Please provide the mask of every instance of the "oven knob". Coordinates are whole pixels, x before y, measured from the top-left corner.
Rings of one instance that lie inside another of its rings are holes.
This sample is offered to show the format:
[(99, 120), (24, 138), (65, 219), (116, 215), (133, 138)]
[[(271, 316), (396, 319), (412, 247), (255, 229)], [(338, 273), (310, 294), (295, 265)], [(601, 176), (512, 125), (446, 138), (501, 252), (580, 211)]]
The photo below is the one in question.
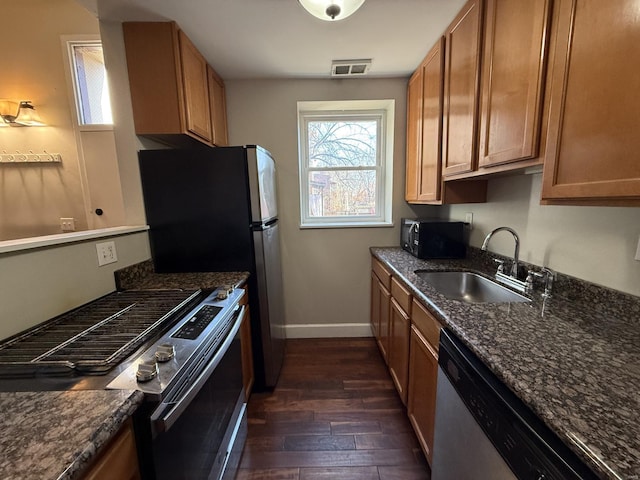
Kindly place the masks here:
[(157, 347), (157, 349), (155, 353), (155, 357), (158, 362), (166, 362), (174, 358), (175, 354), (175, 349), (174, 345), (169, 343), (161, 344)]
[(219, 300), (223, 300), (228, 298), (229, 292), (227, 288), (225, 287), (221, 287), (218, 291), (216, 297)]
[(156, 377), (158, 373), (158, 369), (157, 364), (154, 360), (149, 360), (140, 363), (136, 372), (136, 378), (138, 382), (146, 382), (151, 380)]

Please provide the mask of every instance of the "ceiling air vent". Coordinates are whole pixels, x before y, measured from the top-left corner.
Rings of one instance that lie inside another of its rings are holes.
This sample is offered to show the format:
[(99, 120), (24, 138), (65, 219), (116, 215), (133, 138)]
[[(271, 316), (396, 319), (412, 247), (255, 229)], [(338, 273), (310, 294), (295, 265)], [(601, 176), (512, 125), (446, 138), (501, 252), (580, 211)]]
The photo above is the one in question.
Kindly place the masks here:
[(371, 59), (364, 59), (360, 60), (335, 60), (332, 62), (331, 75), (333, 77), (353, 77), (365, 75), (368, 73), (371, 65)]

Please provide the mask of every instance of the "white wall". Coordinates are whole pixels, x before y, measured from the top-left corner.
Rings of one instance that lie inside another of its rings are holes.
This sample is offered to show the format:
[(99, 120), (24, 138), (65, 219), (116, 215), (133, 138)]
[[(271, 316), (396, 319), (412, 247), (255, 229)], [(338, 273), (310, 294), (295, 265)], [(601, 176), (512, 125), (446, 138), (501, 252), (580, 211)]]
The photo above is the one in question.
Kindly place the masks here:
[[(640, 235), (640, 208), (626, 207), (545, 206), (539, 204), (541, 188), (541, 174), (513, 176), (491, 180), (488, 186), (488, 200), (487, 204), (464, 205), (445, 207), (445, 211), (452, 219), (465, 220), (465, 212), (472, 212), (474, 224), (470, 242), (473, 246), (480, 247), (487, 233), (499, 226), (509, 226), (515, 229), (521, 240), (520, 258), (528, 262), (548, 267), (554, 270), (604, 286), (640, 296), (640, 261), (635, 261), (634, 257)], [(488, 250), (513, 256), (514, 243), (510, 234), (501, 232), (492, 237)]]
[(118, 259), (116, 263), (98, 267), (97, 260), (96, 244), (106, 240), (101, 239), (32, 250), (26, 250), (10, 253), (0, 254), (0, 340), (104, 295), (115, 290), (114, 270), (146, 260), (150, 257), (147, 232), (133, 234), (107, 238), (115, 242)]
[[(405, 115), (406, 79), (354, 79), (328, 80), (282, 80), (226, 81), (228, 120), (231, 144), (259, 144), (270, 150), (276, 160), (283, 264), (283, 274), (287, 331), (288, 336), (360, 335), (369, 332), (370, 246), (399, 245), (399, 218), (414, 215), (404, 201)], [(297, 101), (384, 99), (396, 99), (394, 152), (393, 228), (299, 229), (298, 147), (297, 138)]]
[(60, 233), (60, 217), (74, 217), (78, 230), (85, 230), (87, 226), (82, 187), (82, 178), (76, 141), (73, 129), (60, 36), (71, 34), (94, 34), (98, 32), (98, 21), (72, 0), (59, 0), (53, 5), (49, 0), (25, 0), (20, 2), (2, 1), (3, 45), (0, 49), (0, 63), (2, 69), (0, 84), (0, 99), (31, 100), (47, 127), (0, 128), (0, 152), (61, 153), (63, 164), (33, 165), (0, 165), (0, 240)]

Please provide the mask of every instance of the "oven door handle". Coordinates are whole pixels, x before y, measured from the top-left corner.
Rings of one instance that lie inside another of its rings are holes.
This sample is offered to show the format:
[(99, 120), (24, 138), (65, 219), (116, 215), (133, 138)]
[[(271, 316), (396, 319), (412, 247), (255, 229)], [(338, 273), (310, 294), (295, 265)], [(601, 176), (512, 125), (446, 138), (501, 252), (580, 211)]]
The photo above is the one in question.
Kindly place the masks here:
[(188, 406), (201, 389), (211, 375), (217, 367), (233, 342), (238, 332), (246, 314), (246, 305), (243, 305), (231, 330), (218, 350), (214, 355), (204, 370), (187, 390), (177, 399), (167, 402), (162, 402), (151, 416), (151, 422), (153, 431), (158, 433), (169, 430), (182, 413)]

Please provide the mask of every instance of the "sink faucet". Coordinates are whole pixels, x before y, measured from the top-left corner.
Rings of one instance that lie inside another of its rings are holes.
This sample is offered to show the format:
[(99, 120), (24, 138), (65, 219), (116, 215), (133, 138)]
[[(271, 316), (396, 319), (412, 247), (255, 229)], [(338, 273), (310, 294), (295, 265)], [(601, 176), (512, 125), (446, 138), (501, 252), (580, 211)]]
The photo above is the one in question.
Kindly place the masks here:
[(510, 232), (513, 236), (515, 241), (515, 249), (513, 262), (510, 275), (517, 280), (518, 274), (519, 248), (519, 238), (516, 232), (512, 229), (508, 227), (498, 227), (491, 231), (486, 237), (482, 245), (481, 249), (485, 251), (487, 250), (487, 247), (490, 240), (495, 233), (501, 231), (506, 231)]

